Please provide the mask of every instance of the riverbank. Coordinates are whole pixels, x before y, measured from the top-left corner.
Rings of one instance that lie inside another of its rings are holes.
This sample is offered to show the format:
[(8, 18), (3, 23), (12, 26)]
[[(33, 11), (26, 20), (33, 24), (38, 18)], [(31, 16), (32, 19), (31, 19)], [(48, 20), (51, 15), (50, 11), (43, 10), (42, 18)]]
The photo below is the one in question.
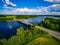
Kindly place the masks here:
[(45, 18), (45, 20), (40, 23), (40, 26), (50, 29), (55, 31), (60, 32), (60, 18), (55, 18), (57, 19), (53, 18)]
[(32, 18), (39, 17), (37, 16), (0, 16), (0, 22), (7, 21), (16, 21), (13, 19), (23, 19)]
[(7, 16), (5, 17), (0, 17), (0, 22), (3, 21), (7, 21), (15, 19), (13, 18), (15, 17), (10, 16), (12, 17), (8, 16), (10, 17)]

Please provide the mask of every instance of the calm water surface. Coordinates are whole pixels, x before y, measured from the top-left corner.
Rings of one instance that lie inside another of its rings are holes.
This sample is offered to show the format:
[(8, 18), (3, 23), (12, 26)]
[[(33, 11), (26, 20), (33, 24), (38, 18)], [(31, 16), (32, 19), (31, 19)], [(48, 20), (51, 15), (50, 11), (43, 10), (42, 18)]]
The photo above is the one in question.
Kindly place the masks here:
[[(27, 28), (27, 26), (25, 26), (22, 24), (16, 21), (12, 21), (14, 22), (0, 22), (0, 38), (5, 37), (5, 38), (9, 38), (11, 36), (16, 34), (16, 32), (17, 28), (22, 27), (26, 30)], [(39, 16), (41, 17), (33, 18), (25, 19), (25, 21), (28, 21), (30, 23), (34, 23), (38, 24), (45, 19), (45, 16)]]
[(28, 27), (26, 26), (22, 26), (24, 25), (19, 23), (15, 21), (13, 22), (0, 22), (0, 38), (5, 37), (5, 38), (9, 38), (11, 36), (16, 34), (16, 32), (17, 28), (22, 27), (25, 29)]

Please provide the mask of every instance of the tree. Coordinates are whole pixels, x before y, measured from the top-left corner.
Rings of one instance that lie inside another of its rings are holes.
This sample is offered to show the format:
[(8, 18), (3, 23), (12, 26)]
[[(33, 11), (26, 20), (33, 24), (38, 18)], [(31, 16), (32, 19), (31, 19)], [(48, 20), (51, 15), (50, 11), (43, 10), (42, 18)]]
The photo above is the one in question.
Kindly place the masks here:
[(25, 33), (25, 35), (26, 43), (30, 42), (33, 38), (33, 36), (30, 30), (26, 30)]

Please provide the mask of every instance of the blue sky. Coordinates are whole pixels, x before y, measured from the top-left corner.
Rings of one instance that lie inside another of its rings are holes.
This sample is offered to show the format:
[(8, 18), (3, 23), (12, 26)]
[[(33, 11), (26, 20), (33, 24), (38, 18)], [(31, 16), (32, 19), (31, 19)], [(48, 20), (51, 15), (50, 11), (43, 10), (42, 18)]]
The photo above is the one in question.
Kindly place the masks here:
[(0, 14), (25, 14), (29, 15), (27, 14), (32, 15), (47, 15), (45, 14), (50, 15), (54, 15), (52, 14), (57, 15), (59, 15), (60, 13), (60, 0), (0, 0)]

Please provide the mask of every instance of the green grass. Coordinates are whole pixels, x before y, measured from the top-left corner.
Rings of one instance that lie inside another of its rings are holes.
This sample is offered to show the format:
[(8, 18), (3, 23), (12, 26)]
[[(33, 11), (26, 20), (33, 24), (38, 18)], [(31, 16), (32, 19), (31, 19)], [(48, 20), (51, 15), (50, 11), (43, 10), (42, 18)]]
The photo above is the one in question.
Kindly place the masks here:
[(28, 43), (27, 45), (59, 45), (54, 39), (50, 38), (42, 37), (40, 37)]

